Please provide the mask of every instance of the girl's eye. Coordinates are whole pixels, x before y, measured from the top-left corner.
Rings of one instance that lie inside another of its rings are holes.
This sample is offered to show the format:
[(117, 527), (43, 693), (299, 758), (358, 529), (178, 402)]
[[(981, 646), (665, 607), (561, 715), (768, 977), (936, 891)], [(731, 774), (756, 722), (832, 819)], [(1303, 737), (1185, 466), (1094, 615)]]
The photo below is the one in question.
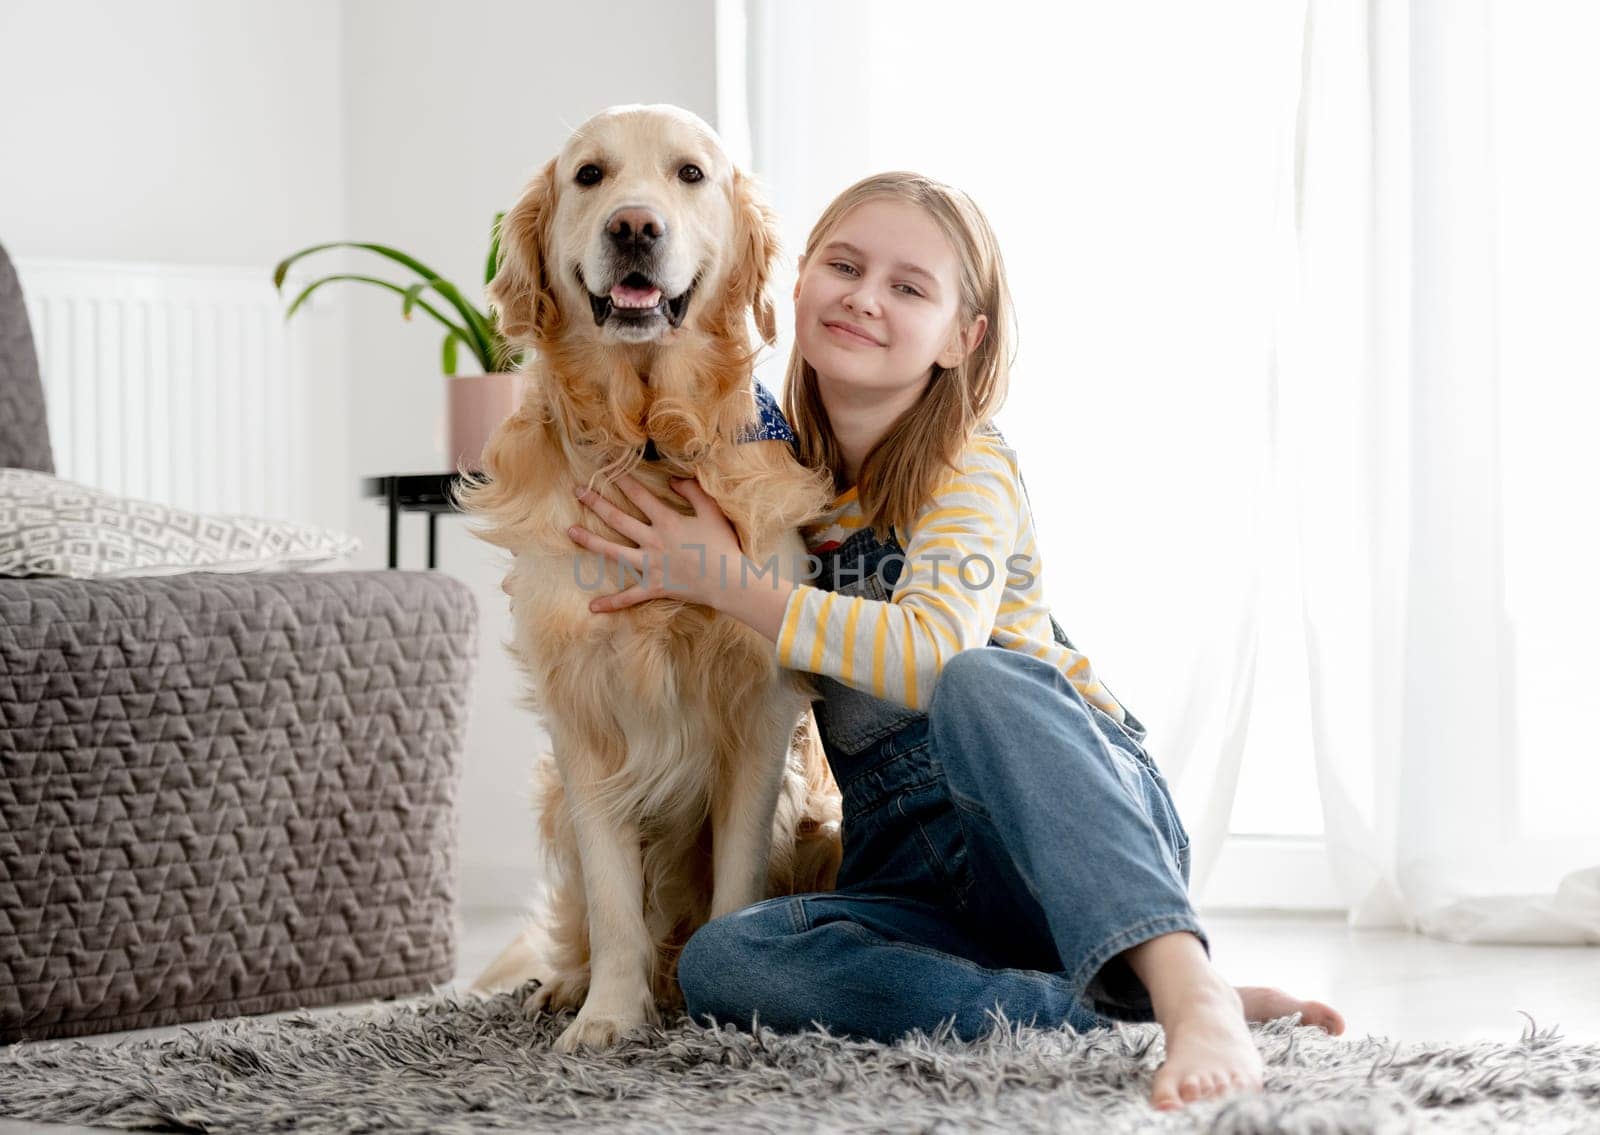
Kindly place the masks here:
[(691, 164), (685, 164), (678, 172), (679, 179), (687, 183), (695, 183), (701, 181), (704, 175), (698, 166)]
[(913, 286), (908, 284), (896, 285), (907, 290), (903, 293), (919, 297), (923, 294)]
[(575, 179), (578, 184), (584, 186), (592, 186), (599, 183), (603, 177), (603, 172), (600, 167), (592, 163), (586, 163), (576, 171)]
[(836, 262), (830, 262), (829, 266), (841, 271), (853, 273), (854, 267), (845, 262), (834, 261)]

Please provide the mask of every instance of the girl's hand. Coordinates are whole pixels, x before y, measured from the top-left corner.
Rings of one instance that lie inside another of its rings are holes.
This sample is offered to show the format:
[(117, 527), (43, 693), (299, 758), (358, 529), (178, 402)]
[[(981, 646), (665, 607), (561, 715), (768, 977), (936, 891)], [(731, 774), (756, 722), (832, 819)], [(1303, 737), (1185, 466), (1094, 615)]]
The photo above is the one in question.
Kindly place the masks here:
[(597, 598), (589, 604), (592, 611), (613, 611), (662, 596), (719, 608), (724, 589), (737, 587), (743, 556), (735, 530), (715, 502), (694, 479), (671, 481), (672, 489), (692, 504), (695, 512), (687, 517), (662, 501), (630, 475), (624, 474), (616, 483), (648, 518), (640, 521), (591, 490), (577, 489), (577, 499), (636, 546), (618, 545), (579, 525), (568, 529), (568, 534), (579, 546), (603, 556), (609, 564), (627, 564), (640, 577), (640, 581), (612, 595)]

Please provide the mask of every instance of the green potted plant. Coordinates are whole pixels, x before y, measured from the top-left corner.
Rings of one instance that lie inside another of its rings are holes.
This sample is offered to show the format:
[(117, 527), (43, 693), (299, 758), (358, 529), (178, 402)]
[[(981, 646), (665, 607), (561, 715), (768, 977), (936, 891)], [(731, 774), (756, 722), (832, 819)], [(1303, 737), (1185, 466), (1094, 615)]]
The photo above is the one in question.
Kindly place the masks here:
[[(391, 259), (419, 275), (422, 280), (405, 286), (381, 278), (356, 274), (332, 274), (313, 281), (298, 293), (285, 312), (287, 321), (318, 288), (335, 281), (354, 281), (378, 286), (402, 296), (402, 317), (409, 321), (418, 307), (445, 327), (440, 358), (446, 385), (446, 410), (450, 468), (481, 469), (481, 452), (491, 433), (517, 405), (521, 395), (520, 372), (524, 351), (510, 344), (499, 331), (497, 312), (480, 310), (466, 299), (461, 289), (415, 258), (388, 246), (361, 242), (329, 242), (302, 249), (276, 264), (272, 280), (281, 295), (289, 267), (302, 257), (340, 246), (364, 249)], [(497, 271), (503, 211), (494, 216), (484, 281), (487, 286)], [(481, 373), (455, 374), (463, 346), (481, 369)], [(431, 290), (456, 315), (454, 319), (421, 297)]]

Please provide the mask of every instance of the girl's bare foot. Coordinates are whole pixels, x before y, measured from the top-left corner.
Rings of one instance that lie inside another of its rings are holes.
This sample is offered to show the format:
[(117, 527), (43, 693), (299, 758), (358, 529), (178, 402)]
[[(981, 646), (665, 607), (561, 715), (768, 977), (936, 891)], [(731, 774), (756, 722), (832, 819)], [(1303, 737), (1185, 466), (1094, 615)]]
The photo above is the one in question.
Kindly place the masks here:
[(1153, 1079), (1150, 1101), (1158, 1109), (1172, 1110), (1194, 1100), (1216, 1098), (1240, 1092), (1263, 1091), (1263, 1063), (1245, 1022), (1241, 1000), (1231, 987), (1216, 990), (1194, 989), (1185, 1002), (1157, 1015), (1165, 1034), (1167, 1058)]
[(1343, 1018), (1336, 1010), (1321, 1002), (1298, 999), (1278, 988), (1240, 986), (1235, 989), (1241, 1001), (1246, 1022), (1261, 1023), (1301, 1013), (1301, 1025), (1320, 1027), (1331, 1035), (1341, 1035), (1346, 1027)]
[[(1167, 1058), (1155, 1074), (1150, 1100), (1157, 1109), (1172, 1110), (1199, 1099), (1213, 1099), (1241, 1092), (1260, 1092), (1263, 1088), (1263, 1064), (1247, 1026), (1244, 999), (1212, 966), (1201, 941), (1187, 930), (1160, 935), (1125, 951), (1124, 955), (1149, 992), (1154, 1012), (1165, 1034)], [(1258, 1010), (1270, 1009), (1263, 998), (1253, 997)]]
[[(1168, 1058), (1155, 1076), (1151, 1096), (1152, 1105), (1164, 1110), (1176, 1109), (1195, 1099), (1219, 1097), (1240, 1090), (1262, 1091), (1261, 1060), (1245, 1028), (1246, 1049), (1238, 1046), (1238, 1028), (1225, 1028), (1216, 1017), (1260, 1023), (1301, 1012), (1303, 1025), (1319, 1026), (1332, 1035), (1342, 1034), (1345, 1026), (1341, 1014), (1321, 1002), (1300, 1000), (1279, 989), (1268, 987), (1239, 987), (1233, 992), (1236, 1003), (1223, 996), (1217, 1005), (1208, 1008), (1206, 992), (1200, 991), (1191, 1005), (1163, 1018), (1157, 1010), (1166, 1037)], [(1237, 1053), (1238, 1064), (1229, 1067), (1230, 1053)]]

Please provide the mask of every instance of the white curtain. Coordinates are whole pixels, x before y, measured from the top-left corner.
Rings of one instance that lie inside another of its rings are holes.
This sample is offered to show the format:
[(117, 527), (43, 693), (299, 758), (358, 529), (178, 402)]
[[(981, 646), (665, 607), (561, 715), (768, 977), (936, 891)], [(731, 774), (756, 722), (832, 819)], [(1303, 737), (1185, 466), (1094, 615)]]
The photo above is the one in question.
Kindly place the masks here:
[[(1286, 328), (1280, 435), (1297, 501), (1315, 751), (1331, 863), (1354, 926), (1404, 926), (1457, 942), (1600, 943), (1599, 745), (1580, 717), (1598, 683), (1595, 525), (1557, 501), (1579, 502), (1597, 482), (1590, 432), (1600, 371), (1593, 283), (1600, 233), (1591, 216), (1600, 166), (1587, 120), (1600, 95), (1588, 57), (1600, 25), (1587, 5), (1435, 0), (1360, 5), (1313, 0), (1309, 8), (1298, 142), (1297, 278)], [(1548, 316), (1570, 310), (1572, 287), (1588, 295), (1589, 309), (1575, 322)], [(1549, 146), (1527, 146), (1540, 124), (1548, 133)]]
[[(1269, 719), (1313, 753), (1330, 865), (1352, 926), (1403, 927), (1460, 941), (1600, 943), (1600, 754), (1577, 714), (1600, 679), (1589, 643), (1600, 628), (1594, 528), (1581, 506), (1597, 464), (1583, 433), (1598, 406), (1595, 272), (1600, 232), (1589, 218), (1600, 176), (1586, 118), (1598, 95), (1581, 47), (1597, 30), (1584, 5), (1425, 0), (1098, 4), (748, 2), (719, 10), (744, 46), (749, 152), (797, 248), (823, 205), (849, 182), (881, 168), (916, 168), (968, 189), (991, 217), (1006, 256), (1022, 332), (1011, 397), (999, 420), (1029, 476), (1052, 609), (1110, 686), (1144, 719), (1196, 845), (1191, 890), (1202, 890), (1228, 834), (1247, 736)], [(1293, 646), (1257, 673), (1266, 636)], [(779, 387), (786, 340), (761, 377)]]

